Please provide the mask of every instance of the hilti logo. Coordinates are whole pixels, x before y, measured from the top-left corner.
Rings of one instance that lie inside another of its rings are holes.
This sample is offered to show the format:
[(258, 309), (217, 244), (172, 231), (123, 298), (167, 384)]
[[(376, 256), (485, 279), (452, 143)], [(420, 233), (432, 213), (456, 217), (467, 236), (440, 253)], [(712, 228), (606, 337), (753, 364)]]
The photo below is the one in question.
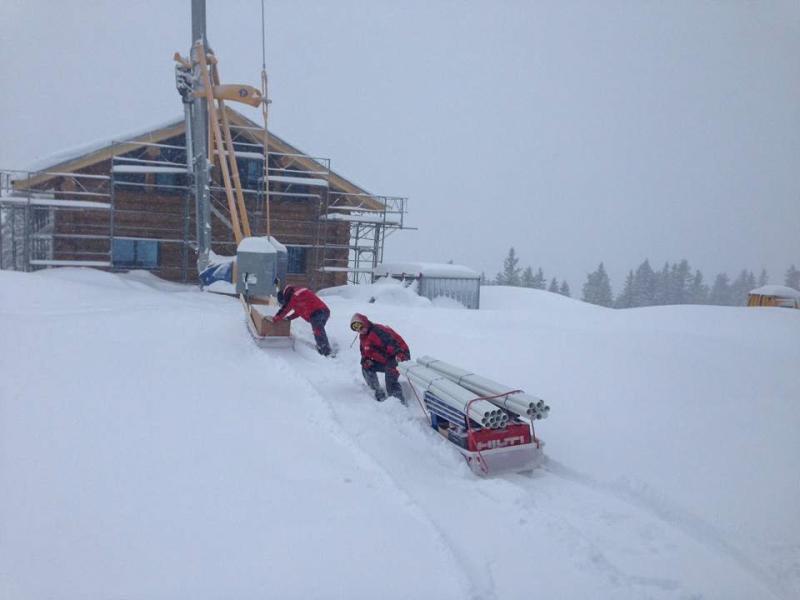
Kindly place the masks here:
[(501, 448), (525, 443), (525, 437), (521, 436), (515, 436), (502, 439), (489, 440), (476, 443), (477, 450), (484, 450), (496, 448)]

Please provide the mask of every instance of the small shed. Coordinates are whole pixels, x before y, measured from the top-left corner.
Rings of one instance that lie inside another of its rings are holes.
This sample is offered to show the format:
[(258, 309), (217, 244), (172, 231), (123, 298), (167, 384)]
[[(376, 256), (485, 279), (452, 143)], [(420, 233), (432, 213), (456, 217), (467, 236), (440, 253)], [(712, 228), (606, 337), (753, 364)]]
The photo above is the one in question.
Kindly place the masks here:
[(748, 297), (748, 306), (771, 306), (793, 308), (800, 308), (800, 291), (786, 286), (772, 285), (766, 285), (750, 291)]
[(375, 278), (389, 277), (403, 281), (417, 282), (419, 295), (433, 300), (439, 297), (446, 297), (455, 300), (470, 309), (478, 309), (480, 304), (480, 274), (466, 266), (451, 264), (427, 263), (382, 263), (377, 266), (374, 272)]

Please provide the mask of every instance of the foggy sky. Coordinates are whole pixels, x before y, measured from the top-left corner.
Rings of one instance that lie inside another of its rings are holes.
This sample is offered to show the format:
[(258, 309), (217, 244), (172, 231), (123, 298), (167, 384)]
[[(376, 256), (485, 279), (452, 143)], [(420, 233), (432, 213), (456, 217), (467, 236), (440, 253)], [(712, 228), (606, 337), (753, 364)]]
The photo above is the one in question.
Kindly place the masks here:
[[(648, 257), (653, 267), (686, 258), (710, 280), (717, 272), (767, 268), (772, 283), (781, 283), (788, 264), (800, 264), (800, 3), (715, 1), (511, 2), (426, 1), (422, 2), (284, 1), (267, 3), (267, 63), (270, 76), (271, 129), (311, 155), (331, 157), (333, 169), (374, 193), (410, 197), (408, 223), (420, 231), (399, 232), (387, 240), (387, 260), (455, 261), (495, 275), (510, 245), (516, 246), (522, 266), (542, 267), (547, 277), (566, 278), (577, 296), (587, 274), (603, 259), (618, 293), (626, 271)], [(187, 53), (190, 45), (190, 1), (0, 0), (0, 168), (19, 168), (56, 151), (178, 117), (183, 110), (174, 83), (172, 52)], [(208, 0), (208, 38), (219, 58), (223, 82), (259, 84), (261, 57), (260, 1)], [(260, 113), (235, 107), (258, 121)]]

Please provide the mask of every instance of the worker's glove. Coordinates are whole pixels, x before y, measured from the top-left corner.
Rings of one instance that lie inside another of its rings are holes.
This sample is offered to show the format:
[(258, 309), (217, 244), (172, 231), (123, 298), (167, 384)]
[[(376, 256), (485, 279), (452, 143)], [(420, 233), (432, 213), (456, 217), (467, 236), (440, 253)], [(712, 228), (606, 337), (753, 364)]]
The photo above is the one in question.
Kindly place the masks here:
[(396, 355), (396, 360), (399, 362), (404, 362), (410, 360), (410, 351), (409, 353), (403, 352), (401, 352)]
[(281, 316), (277, 316), (277, 315), (272, 318), (273, 323), (274, 322), (278, 322), (283, 320), (283, 317)]
[(361, 364), (363, 369), (367, 370), (371, 370), (374, 366), (374, 362), (372, 360), (365, 358), (366, 359), (362, 359)]

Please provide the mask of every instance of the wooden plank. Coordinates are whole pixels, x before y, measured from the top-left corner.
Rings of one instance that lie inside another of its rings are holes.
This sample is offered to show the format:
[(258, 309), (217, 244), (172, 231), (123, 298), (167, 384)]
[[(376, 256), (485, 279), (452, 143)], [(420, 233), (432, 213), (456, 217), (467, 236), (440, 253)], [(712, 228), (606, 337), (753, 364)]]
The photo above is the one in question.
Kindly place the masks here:
[[(230, 163), (240, 219), (244, 236), (249, 237), (252, 235), (248, 215), (244, 201), (235, 150), (231, 135), (227, 112), (225, 107), (224, 100), (218, 99), (222, 121), (222, 130), (227, 148), (226, 156)], [(212, 81), (217, 87), (220, 83), (218, 68), (215, 63), (211, 68), (211, 75)]]
[(242, 84), (227, 84), (223, 85), (219, 83), (215, 83), (213, 90), (214, 96), (217, 100), (226, 100), (240, 102), (249, 105), (253, 107), (257, 107), (261, 104), (262, 100), (261, 92), (253, 86)]
[(209, 119), (215, 140), (215, 150), (218, 156), (223, 178), (227, 200), (233, 226), (233, 232), (237, 246), (242, 238), (242, 230), (235, 201), (233, 195), (230, 175), (226, 158), (222, 150), (223, 142), (215, 102), (213, 96), (208, 64), (206, 60), (206, 51), (202, 41), (198, 41), (195, 45), (200, 66), (208, 105)]

